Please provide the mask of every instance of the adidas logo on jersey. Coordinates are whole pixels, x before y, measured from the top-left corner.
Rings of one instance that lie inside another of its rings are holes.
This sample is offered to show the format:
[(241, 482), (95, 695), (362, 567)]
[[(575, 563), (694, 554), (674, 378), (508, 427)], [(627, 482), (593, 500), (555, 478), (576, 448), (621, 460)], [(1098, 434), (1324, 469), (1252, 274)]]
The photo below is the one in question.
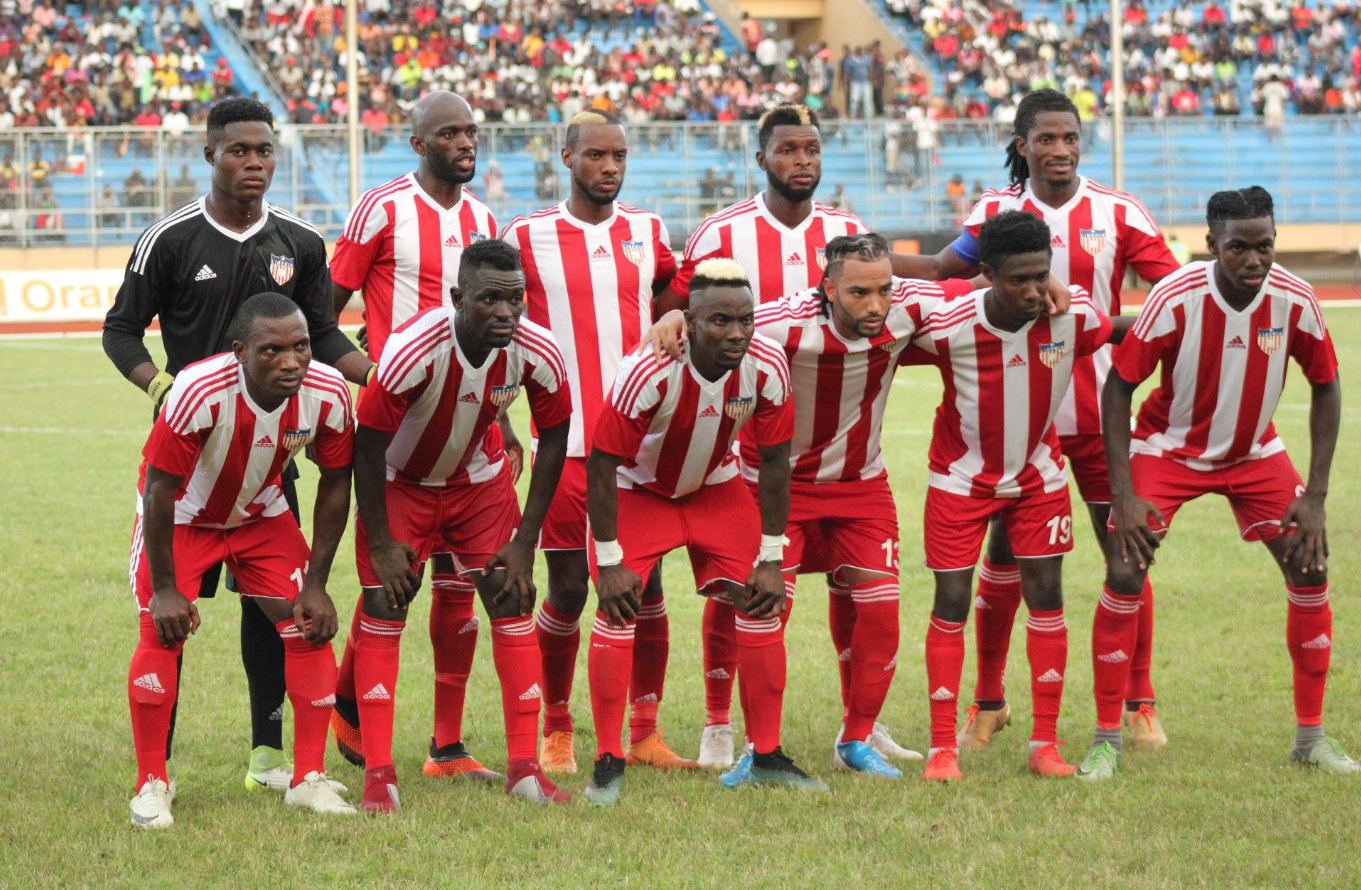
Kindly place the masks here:
[(476, 632), (480, 626), (478, 617), (473, 617), (462, 626), (458, 632), (459, 635), (471, 632)]
[(1012, 359), (1007, 362), (1005, 367), (1009, 369), (1011, 368), (1026, 367), (1027, 363), (1024, 357), (1018, 353)]
[(591, 254), (591, 260), (610, 259), (610, 252), (602, 245), (597, 247)]
[(710, 405), (705, 408), (698, 416), (700, 418), (718, 417), (719, 415), (714, 406)]
[(1057, 234), (1052, 236), (1051, 244), (1051, 248), (1062, 249), (1066, 249), (1066, 245), (1061, 236)]
[(1063, 681), (1063, 676), (1055, 669), (1051, 668), (1037, 678), (1037, 682), (1044, 683), (1059, 683)]
[(1096, 656), (1098, 660), (1108, 663), (1121, 663), (1129, 660), (1129, 657), (1121, 648), (1114, 651)]
[(791, 266), (804, 265), (804, 261), (798, 253), (794, 252), (785, 260), (784, 265)]
[(851, 649), (848, 647), (838, 653), (838, 661), (843, 663), (851, 661)]
[(253, 447), (258, 448), (273, 448), (275, 444), (270, 436), (266, 434), (256, 441)]
[(656, 693), (649, 693), (634, 700), (634, 703), (657, 703), (659, 700)]
[(932, 700), (941, 702), (948, 701), (952, 701), (956, 698), (955, 694), (942, 685), (929, 696)]
[(390, 701), (392, 696), (381, 682), (378, 683), (362, 696), (363, 700), (374, 701)]
[(1330, 638), (1325, 634), (1321, 634), (1315, 638), (1301, 644), (1302, 649), (1321, 650), (1331, 648), (1331, 643)]
[(162, 685), (157, 674), (153, 672), (145, 674), (133, 680), (133, 686), (158, 694), (165, 694), (166, 690)]
[(330, 694), (322, 698), (311, 702), (312, 707), (333, 707), (336, 701), (336, 697), (334, 694)]
[(479, 404), (479, 400), (474, 392), (470, 391), (458, 399), (459, 403)]
[(1225, 347), (1229, 349), (1246, 349), (1246, 345), (1241, 336), (1236, 335)]
[(217, 277), (216, 273), (205, 263), (198, 272), (195, 278), (195, 282), (199, 282), (214, 279)]
[(731, 675), (723, 668), (715, 668), (705, 673), (706, 678), (724, 680), (731, 679)]
[(541, 691), (538, 683), (535, 683), (523, 693), (518, 696), (519, 700), (526, 701), (533, 700), (541, 698)]

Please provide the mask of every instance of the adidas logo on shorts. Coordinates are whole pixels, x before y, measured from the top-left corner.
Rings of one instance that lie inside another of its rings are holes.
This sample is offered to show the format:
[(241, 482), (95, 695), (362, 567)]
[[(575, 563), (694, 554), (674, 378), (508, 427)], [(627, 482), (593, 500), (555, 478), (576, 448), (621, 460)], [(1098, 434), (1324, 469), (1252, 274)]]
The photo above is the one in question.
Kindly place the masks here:
[(480, 626), (478, 617), (473, 617), (461, 627), (458, 633), (460, 635), (471, 632), (476, 632)]
[(1330, 638), (1325, 634), (1321, 634), (1313, 639), (1302, 643), (1301, 647), (1305, 649), (1318, 650), (1329, 649), (1331, 646)]
[(731, 679), (731, 675), (723, 668), (715, 668), (705, 673), (706, 678), (724, 680)]
[(657, 703), (659, 700), (655, 693), (649, 693), (634, 700), (634, 703)]
[(1058, 683), (1063, 681), (1063, 676), (1056, 670), (1051, 668), (1043, 674), (1037, 678), (1037, 682), (1044, 683)]
[(333, 707), (336, 701), (336, 697), (334, 694), (330, 694), (322, 698), (311, 702), (312, 707)]
[(535, 700), (541, 698), (541, 692), (539, 684), (535, 683), (523, 693), (519, 695), (519, 699), (523, 701)]
[(158, 694), (165, 694), (166, 690), (162, 685), (157, 674), (153, 672), (145, 674), (133, 680), (133, 686)]
[(1129, 656), (1120, 648), (1115, 651), (1096, 656), (1098, 660), (1108, 663), (1121, 663), (1129, 660)]
[(945, 687), (941, 686), (930, 695), (931, 700), (943, 702), (955, 700), (956, 696)]
[(378, 683), (362, 696), (363, 700), (370, 701), (387, 701), (391, 700), (392, 696), (382, 683)]

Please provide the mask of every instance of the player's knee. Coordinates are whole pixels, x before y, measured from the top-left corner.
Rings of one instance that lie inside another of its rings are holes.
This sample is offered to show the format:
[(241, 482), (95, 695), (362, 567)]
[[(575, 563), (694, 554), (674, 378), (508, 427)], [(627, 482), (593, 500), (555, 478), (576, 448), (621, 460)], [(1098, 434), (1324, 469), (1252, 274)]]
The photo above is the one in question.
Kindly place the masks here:
[(1114, 593), (1124, 596), (1140, 596), (1143, 590), (1146, 575), (1146, 571), (1118, 560), (1109, 560), (1107, 566), (1105, 585)]
[(405, 621), (408, 613), (408, 608), (397, 609), (393, 608), (382, 587), (365, 587), (362, 594), (362, 611), (364, 615), (389, 621)]
[(1034, 590), (1026, 591), (1025, 598), (1027, 608), (1032, 611), (1051, 611), (1061, 609), (1063, 605), (1062, 586), (1056, 583), (1039, 585)]
[(548, 571), (548, 592), (547, 601), (560, 615), (579, 616), (585, 609), (589, 596), (589, 570), (584, 551), (554, 551), (546, 554), (546, 563)]
[(256, 597), (251, 597), (271, 624), (276, 625), (283, 621), (291, 619), (292, 615), (292, 604), (286, 600), (278, 598)]
[(970, 581), (972, 572), (938, 572), (936, 576), (936, 585), (933, 609), (933, 614), (945, 620), (955, 622), (966, 621), (972, 598)]
[(1324, 567), (1321, 572), (1313, 566), (1307, 574), (1294, 564), (1282, 564), (1282, 569), (1287, 585), (1297, 588), (1325, 586), (1328, 582), (1327, 563), (1325, 558), (1323, 563)]

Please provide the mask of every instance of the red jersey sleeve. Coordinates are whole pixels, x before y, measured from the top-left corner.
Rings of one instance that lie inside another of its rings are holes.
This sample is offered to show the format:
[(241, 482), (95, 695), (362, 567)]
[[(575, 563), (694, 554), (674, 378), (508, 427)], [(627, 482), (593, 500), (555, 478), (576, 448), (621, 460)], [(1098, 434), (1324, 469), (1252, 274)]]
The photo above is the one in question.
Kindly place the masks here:
[(1131, 198), (1128, 204), (1117, 205), (1117, 213), (1124, 212), (1117, 217), (1118, 229), (1118, 248), (1125, 263), (1132, 268), (1143, 280), (1154, 283), (1177, 271), (1181, 267), (1168, 247), (1160, 230), (1144, 206)]
[(636, 353), (625, 357), (614, 383), (601, 408), (593, 435), (593, 446), (606, 453), (630, 460), (637, 455), (666, 385), (666, 377), (661, 368), (672, 365), (672, 359), (665, 359), (662, 366), (648, 353), (640, 354)]
[(552, 355), (535, 357), (527, 362), (522, 376), (527, 392), (532, 420), (537, 430), (549, 429), (569, 420), (572, 412), (570, 388), (562, 358), (554, 347)]
[[(1178, 334), (1174, 318), (1163, 304), (1154, 309), (1154, 317), (1146, 319), (1141, 316), (1134, 326), (1113, 350), (1113, 366), (1122, 379), (1131, 384), (1139, 384), (1148, 378), (1164, 358), (1170, 360), (1174, 359), (1178, 343)], [(1153, 299), (1151, 294), (1145, 306), (1149, 305)]]
[(193, 470), (201, 453), (207, 431), (176, 432), (166, 421), (166, 413), (164, 409), (155, 422), (142, 453), (151, 465), (173, 476), (182, 477), (189, 475)]
[(328, 408), (319, 425), (318, 432), (314, 440), (314, 459), (318, 466), (325, 468), (342, 468), (352, 464), (354, 435), (354, 419), (350, 409), (345, 405), (331, 404)]
[(764, 362), (755, 411), (751, 422), (754, 443), (762, 447), (778, 445), (791, 439), (794, 431), (794, 410), (787, 360), (782, 350), (765, 348), (760, 352)]
[(388, 230), (388, 213), (386, 205), (374, 205), (362, 199), (351, 212), (341, 236), (338, 240), (330, 264), (330, 274), (333, 282), (351, 291), (361, 290), (378, 250)]
[(1075, 355), (1080, 356), (1090, 355), (1109, 342), (1113, 326), (1109, 317), (1092, 305), (1086, 292), (1078, 288), (1073, 288), (1073, 301), (1070, 311), (1074, 315), (1075, 329)]
[(1290, 355), (1300, 366), (1306, 377), (1311, 383), (1322, 384), (1332, 382), (1338, 375), (1338, 364), (1333, 343), (1317, 304), (1312, 301), (1303, 308), (1290, 340)]
[(398, 392), (393, 392), (386, 387), (377, 373), (370, 384), (364, 389), (359, 401), (358, 412), (358, 423), (366, 427), (383, 432), (396, 432), (410, 405), (417, 395), (424, 391), (425, 385), (420, 385)]
[(723, 250), (722, 226), (706, 219), (687, 241), (679, 268), (671, 283), (671, 290), (683, 300), (688, 302), (689, 286), (697, 266), (703, 260), (715, 257), (727, 257), (729, 253)]
[(631, 460), (637, 455), (649, 425), (651, 412), (644, 412), (634, 417), (627, 416), (616, 407), (612, 401), (607, 401), (601, 408), (594, 431), (592, 442), (594, 447), (608, 454)]

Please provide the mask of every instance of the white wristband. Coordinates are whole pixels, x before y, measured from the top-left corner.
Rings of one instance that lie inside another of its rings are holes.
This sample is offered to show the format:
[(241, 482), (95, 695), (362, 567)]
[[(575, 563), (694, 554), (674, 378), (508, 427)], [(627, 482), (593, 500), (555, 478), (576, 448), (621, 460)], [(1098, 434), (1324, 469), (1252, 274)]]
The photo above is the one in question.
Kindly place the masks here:
[(762, 535), (759, 556), (759, 562), (776, 562), (783, 563), (784, 549), (789, 540), (783, 535)]
[(623, 551), (617, 540), (603, 541), (595, 541), (597, 567), (607, 567), (621, 564), (624, 556)]

